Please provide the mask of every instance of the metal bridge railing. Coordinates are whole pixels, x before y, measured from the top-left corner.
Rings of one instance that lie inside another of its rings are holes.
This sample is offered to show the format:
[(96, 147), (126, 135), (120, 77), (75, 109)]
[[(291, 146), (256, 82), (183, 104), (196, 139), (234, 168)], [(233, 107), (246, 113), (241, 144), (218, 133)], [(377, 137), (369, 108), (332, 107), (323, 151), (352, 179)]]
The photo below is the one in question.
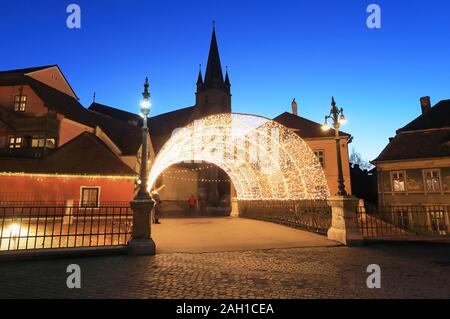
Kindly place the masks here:
[(278, 201), (239, 201), (239, 211), (241, 216), (251, 218), (273, 222), (296, 228), (299, 228), (318, 233), (326, 234), (331, 225), (332, 214), (331, 210), (326, 201), (296, 201), (292, 200), (286, 201), (282, 200)]
[(377, 237), (381, 238), (386, 237), (402, 237), (421, 236), (450, 237), (450, 206), (446, 205), (425, 205), (423, 206), (362, 206), (357, 208), (357, 215), (358, 225), (361, 230), (364, 237)]
[(97, 207), (87, 207), (56, 205), (49, 205), (45, 206), (29, 204), (27, 205), (0, 205), (0, 251), (67, 248), (124, 245), (130, 239), (132, 227), (132, 211), (129, 204), (110, 204)]

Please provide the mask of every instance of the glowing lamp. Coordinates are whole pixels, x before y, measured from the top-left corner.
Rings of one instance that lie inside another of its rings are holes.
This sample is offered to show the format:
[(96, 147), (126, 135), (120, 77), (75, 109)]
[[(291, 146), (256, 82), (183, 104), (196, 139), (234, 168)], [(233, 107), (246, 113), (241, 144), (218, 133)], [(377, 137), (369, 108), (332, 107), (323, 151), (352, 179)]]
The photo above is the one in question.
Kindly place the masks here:
[(321, 126), (323, 127), (321, 127), (323, 131), (328, 131), (330, 128), (327, 122), (326, 122)]
[(16, 223), (14, 223), (10, 225), (8, 230), (9, 230), (10, 237), (18, 237), (20, 234), (20, 225)]
[(344, 125), (348, 122), (347, 121), (346, 117), (342, 114), (340, 117), (339, 123), (343, 125)]
[(141, 110), (144, 114), (144, 110), (149, 110), (151, 106), (151, 104), (148, 100), (144, 100), (140, 103), (141, 109)]

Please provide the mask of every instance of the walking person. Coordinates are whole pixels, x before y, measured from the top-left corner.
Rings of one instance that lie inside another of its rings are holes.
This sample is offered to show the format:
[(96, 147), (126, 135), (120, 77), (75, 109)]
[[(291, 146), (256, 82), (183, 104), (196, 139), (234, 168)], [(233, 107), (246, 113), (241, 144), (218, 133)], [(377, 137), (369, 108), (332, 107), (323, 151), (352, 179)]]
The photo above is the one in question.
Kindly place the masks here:
[(151, 195), (154, 202), (153, 217), (153, 223), (156, 224), (161, 224), (159, 220), (161, 211), (161, 205), (162, 201), (161, 201), (159, 193), (156, 191), (152, 191)]
[(196, 210), (196, 205), (197, 201), (194, 195), (191, 195), (188, 200), (189, 208), (189, 213), (194, 214)]

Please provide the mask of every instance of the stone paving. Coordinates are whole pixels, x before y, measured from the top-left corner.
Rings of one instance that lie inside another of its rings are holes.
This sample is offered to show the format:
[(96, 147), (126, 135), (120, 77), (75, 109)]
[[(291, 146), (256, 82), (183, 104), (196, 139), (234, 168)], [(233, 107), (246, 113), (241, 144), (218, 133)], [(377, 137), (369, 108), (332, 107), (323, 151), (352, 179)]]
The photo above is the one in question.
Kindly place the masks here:
[[(340, 247), (314, 247), (245, 251), (201, 253), (175, 253), (146, 257), (113, 256), (58, 260), (14, 262), (0, 263), (0, 298), (16, 298), (20, 297), (35, 298), (450, 298), (450, 249), (448, 245), (414, 244), (383, 244), (356, 248)], [(82, 272), (82, 289), (69, 290), (66, 286), (66, 267), (70, 264), (79, 264)], [(380, 264), (382, 270), (381, 289), (371, 290), (366, 287), (367, 265)]]

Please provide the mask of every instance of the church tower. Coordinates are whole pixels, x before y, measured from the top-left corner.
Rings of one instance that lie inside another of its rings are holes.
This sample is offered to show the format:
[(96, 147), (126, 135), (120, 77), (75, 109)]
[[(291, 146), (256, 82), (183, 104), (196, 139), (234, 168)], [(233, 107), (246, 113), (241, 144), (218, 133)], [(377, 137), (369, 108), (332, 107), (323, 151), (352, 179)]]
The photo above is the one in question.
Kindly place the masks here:
[(206, 71), (204, 78), (204, 80), (200, 69), (197, 82), (196, 103), (196, 109), (197, 117), (203, 117), (208, 115), (231, 112), (231, 86), (228, 73), (228, 70), (226, 70), (225, 80), (224, 78), (219, 53), (216, 36), (214, 21), (213, 23), (213, 29), (209, 53)]

